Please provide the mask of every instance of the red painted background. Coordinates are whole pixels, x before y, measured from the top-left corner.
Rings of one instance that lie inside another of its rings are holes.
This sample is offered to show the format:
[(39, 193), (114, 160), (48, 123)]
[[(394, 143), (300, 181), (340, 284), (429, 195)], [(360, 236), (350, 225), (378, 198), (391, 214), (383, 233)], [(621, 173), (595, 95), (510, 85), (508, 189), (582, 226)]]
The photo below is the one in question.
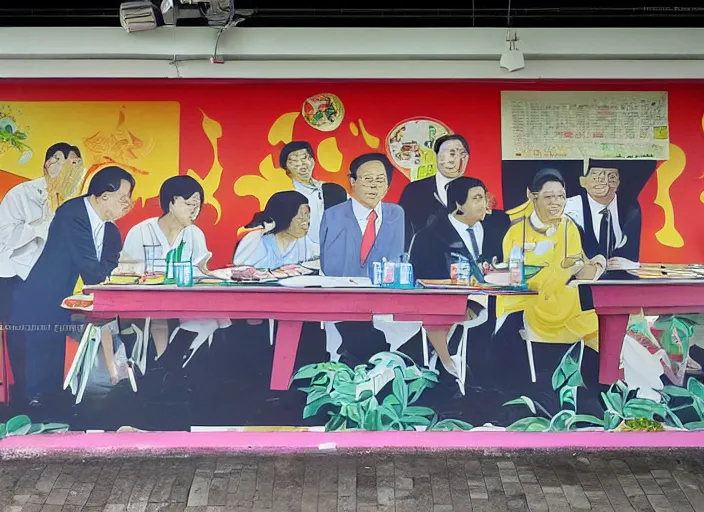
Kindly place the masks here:
[[(215, 209), (207, 205), (198, 221), (214, 254), (213, 266), (222, 266), (231, 260), (239, 229), (259, 208), (257, 198), (237, 196), (233, 190), (234, 181), (243, 174), (259, 175), (259, 163), (271, 153), (276, 164), (281, 145), (272, 148), (266, 139), (271, 125), (281, 114), (298, 110), (305, 98), (322, 91), (339, 95), (347, 114), (341, 128), (332, 133), (323, 133), (310, 128), (300, 117), (296, 122), (293, 138), (311, 141), (314, 145), (333, 134), (344, 157), (342, 170), (335, 174), (317, 168), (317, 176), (346, 185), (346, 168), (353, 157), (370, 150), (361, 137), (354, 137), (346, 127), (349, 121), (362, 119), (368, 132), (382, 140), (396, 123), (409, 117), (424, 116), (436, 118), (467, 138), (472, 150), (468, 173), (483, 180), (501, 203), (500, 94), (502, 90), (661, 90), (669, 92), (670, 141), (680, 147), (687, 156), (686, 168), (671, 188), (677, 228), (685, 240), (684, 248), (671, 248), (660, 245), (654, 236), (664, 223), (663, 209), (653, 204), (657, 190), (656, 175), (652, 177), (640, 195), (643, 212), (642, 261), (704, 262), (704, 227), (698, 221), (704, 212), (700, 196), (704, 187), (700, 177), (704, 171), (704, 134), (702, 124), (704, 109), (704, 82), (574, 82), (365, 81), (251, 81), (83, 80), (47, 81), (10, 80), (0, 83), (0, 98), (4, 101), (178, 101), (181, 105), (180, 173), (193, 169), (203, 177), (210, 170), (213, 150), (201, 128), (202, 111), (222, 125), (223, 133), (219, 146), (223, 175), (216, 197), (222, 205), (222, 220), (215, 226)], [(160, 213), (157, 198), (149, 201), (144, 209), (139, 205), (119, 224), (124, 237), (131, 224)], [(395, 175), (388, 200), (397, 201), (406, 179), (400, 172)], [(3, 192), (18, 180), (12, 175), (0, 174), (0, 188)]]

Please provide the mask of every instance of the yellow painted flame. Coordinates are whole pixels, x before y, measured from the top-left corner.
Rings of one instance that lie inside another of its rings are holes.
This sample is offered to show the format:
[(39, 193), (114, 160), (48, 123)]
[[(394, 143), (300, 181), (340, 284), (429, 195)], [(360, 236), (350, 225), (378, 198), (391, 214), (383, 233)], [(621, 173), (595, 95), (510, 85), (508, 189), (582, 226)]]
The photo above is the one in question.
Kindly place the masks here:
[(662, 163), (656, 170), (657, 184), (657, 192), (654, 204), (661, 207), (664, 213), (665, 219), (663, 227), (656, 234), (657, 240), (663, 245), (676, 248), (680, 248), (684, 246), (684, 239), (678, 231), (676, 226), (674, 209), (670, 192), (671, 186), (684, 171), (686, 164), (686, 156), (681, 148), (671, 143), (670, 146), (670, 156), (669, 160)]
[(203, 188), (205, 203), (213, 205), (217, 213), (216, 224), (220, 221), (222, 210), (220, 203), (214, 196), (220, 184), (223, 172), (223, 168), (219, 161), (218, 139), (222, 137), (222, 127), (218, 122), (209, 117), (201, 110), (203, 115), (202, 128), (213, 149), (213, 162), (210, 170), (205, 178), (201, 178), (192, 168), (188, 170), (187, 175), (190, 176), (200, 183)]
[(357, 126), (354, 121), (351, 121), (349, 124), (349, 128), (351, 132), (355, 137), (359, 135), (359, 130)]
[(336, 137), (329, 137), (321, 142), (318, 146), (317, 151), (318, 161), (325, 170), (329, 172), (339, 172), (343, 161), (343, 156), (338, 147)]
[(268, 134), (268, 142), (273, 146), (277, 145), (279, 142), (288, 143), (292, 141), (293, 137), (293, 131), (295, 122), (299, 115), (299, 112), (290, 112), (282, 115), (274, 122)]
[(358, 121), (360, 128), (362, 134), (365, 142), (369, 147), (374, 149), (378, 148), (380, 143), (380, 139), (370, 134), (367, 130), (362, 119), (359, 119)]
[(293, 185), (291, 179), (286, 175), (285, 171), (274, 166), (272, 155), (267, 155), (259, 165), (259, 169), (261, 176), (253, 175), (247, 175), (239, 177), (234, 185), (234, 191), (239, 197), (252, 196), (257, 198), (259, 202), (261, 211), (263, 210), (268, 200), (274, 193), (285, 190), (293, 190)]

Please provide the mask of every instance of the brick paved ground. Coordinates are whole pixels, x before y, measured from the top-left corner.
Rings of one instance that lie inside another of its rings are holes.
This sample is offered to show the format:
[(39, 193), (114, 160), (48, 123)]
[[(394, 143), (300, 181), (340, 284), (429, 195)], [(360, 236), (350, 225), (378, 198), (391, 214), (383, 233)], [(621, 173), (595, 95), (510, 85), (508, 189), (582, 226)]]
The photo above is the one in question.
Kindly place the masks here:
[(291, 511), (424, 512), (529, 510), (558, 512), (571, 510), (683, 512), (704, 510), (704, 468), (696, 460), (696, 453), (689, 460), (678, 460), (676, 456), (617, 455), (607, 456), (532, 455), (523, 457), (481, 457), (474, 455), (451, 454), (414, 456), (350, 455), (208, 458), (142, 460), (36, 461), (0, 461), (0, 509), (5, 512), (64, 512), (85, 511), (128, 512), (184, 511), (197, 512)]

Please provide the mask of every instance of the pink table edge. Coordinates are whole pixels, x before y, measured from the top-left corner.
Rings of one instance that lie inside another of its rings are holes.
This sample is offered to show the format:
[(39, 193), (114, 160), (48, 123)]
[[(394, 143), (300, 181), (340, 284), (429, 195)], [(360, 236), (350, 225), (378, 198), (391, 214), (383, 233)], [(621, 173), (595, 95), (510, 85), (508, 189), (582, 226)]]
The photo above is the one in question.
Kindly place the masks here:
[(433, 451), (459, 450), (474, 451), (562, 450), (566, 449), (587, 450), (655, 450), (704, 447), (704, 432), (669, 431), (660, 433), (638, 432), (621, 433), (609, 432), (524, 433), (522, 432), (358, 432), (327, 433), (317, 432), (208, 432), (88, 433), (49, 434), (6, 438), (0, 441), (0, 459), (11, 459), (69, 455), (125, 457), (146, 456), (172, 456), (205, 454), (312, 453), (327, 453), (334, 451)]

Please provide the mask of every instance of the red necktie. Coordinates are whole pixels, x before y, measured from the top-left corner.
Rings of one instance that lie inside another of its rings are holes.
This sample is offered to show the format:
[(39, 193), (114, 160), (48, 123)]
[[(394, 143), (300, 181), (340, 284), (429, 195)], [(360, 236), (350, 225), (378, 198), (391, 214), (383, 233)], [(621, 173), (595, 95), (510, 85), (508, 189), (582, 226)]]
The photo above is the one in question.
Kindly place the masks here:
[(376, 232), (375, 225), (377, 217), (375, 210), (371, 210), (367, 218), (367, 224), (363, 236), (361, 245), (360, 258), (361, 264), (364, 264), (374, 244), (376, 236)]

